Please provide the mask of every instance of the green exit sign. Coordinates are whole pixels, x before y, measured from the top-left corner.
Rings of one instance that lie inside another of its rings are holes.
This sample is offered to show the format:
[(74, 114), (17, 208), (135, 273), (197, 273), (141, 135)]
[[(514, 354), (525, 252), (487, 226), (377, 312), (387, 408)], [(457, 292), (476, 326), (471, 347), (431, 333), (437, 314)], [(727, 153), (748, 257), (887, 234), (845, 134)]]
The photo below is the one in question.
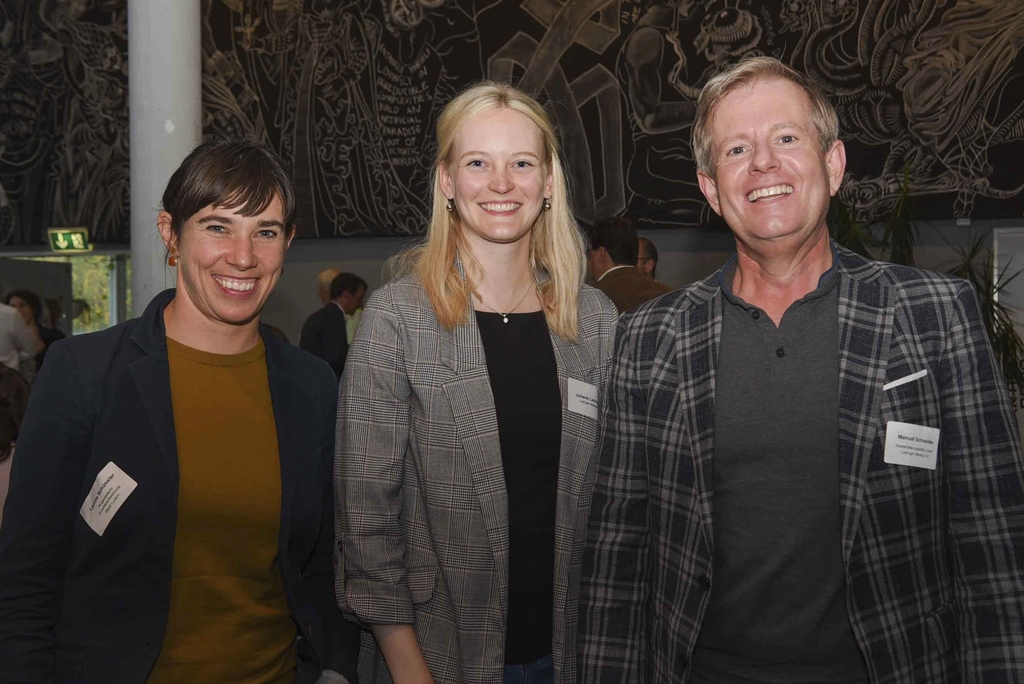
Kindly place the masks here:
[(49, 242), (52, 251), (62, 253), (75, 253), (88, 252), (92, 251), (92, 246), (89, 241), (88, 229), (83, 227), (74, 227), (72, 228), (52, 228), (48, 229)]

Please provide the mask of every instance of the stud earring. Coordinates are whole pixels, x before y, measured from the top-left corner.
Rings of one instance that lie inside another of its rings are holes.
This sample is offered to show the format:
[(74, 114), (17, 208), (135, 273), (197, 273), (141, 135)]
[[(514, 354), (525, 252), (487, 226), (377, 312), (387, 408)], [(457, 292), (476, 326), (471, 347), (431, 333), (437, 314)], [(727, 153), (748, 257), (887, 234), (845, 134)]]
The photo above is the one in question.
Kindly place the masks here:
[(445, 207), (448, 212), (453, 212), (455, 208), (455, 204), (454, 199), (448, 199), (446, 203)]
[(172, 254), (168, 257), (167, 262), (170, 267), (175, 267), (178, 265), (179, 259), (176, 254)]
[(550, 199), (545, 197), (543, 201), (542, 207), (543, 211), (550, 211), (552, 207), (551, 208), (551, 204)]

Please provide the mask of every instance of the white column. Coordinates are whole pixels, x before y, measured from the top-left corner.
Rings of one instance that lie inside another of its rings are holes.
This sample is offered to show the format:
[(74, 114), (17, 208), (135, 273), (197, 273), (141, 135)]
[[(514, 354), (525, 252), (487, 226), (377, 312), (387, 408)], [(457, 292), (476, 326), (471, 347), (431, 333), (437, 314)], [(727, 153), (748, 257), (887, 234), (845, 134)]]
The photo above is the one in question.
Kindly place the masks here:
[(174, 284), (174, 271), (166, 265), (165, 249), (155, 225), (163, 191), (171, 175), (183, 159), (201, 141), (201, 0), (128, 0), (130, 143), (130, 195), (132, 295), (132, 316), (139, 316), (156, 294)]

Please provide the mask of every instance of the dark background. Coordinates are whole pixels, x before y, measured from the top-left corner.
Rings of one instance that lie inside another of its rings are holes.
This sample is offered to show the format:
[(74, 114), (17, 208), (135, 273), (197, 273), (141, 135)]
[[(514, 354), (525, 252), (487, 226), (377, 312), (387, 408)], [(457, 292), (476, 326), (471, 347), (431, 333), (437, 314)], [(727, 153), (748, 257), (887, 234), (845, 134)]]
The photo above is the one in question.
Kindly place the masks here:
[[(849, 164), (841, 196), (866, 219), (885, 214), (906, 182), (921, 219), (1020, 217), (1024, 211), (1024, 97), (1023, 14), (1018, 3), (999, 0), (724, 0), (671, 2), (584, 0), (472, 1), (468, 0), (203, 0), (203, 125), (206, 136), (262, 138), (279, 150), (290, 166), (301, 196), (300, 236), (309, 237), (416, 235), (425, 223), (433, 123), (442, 105), (466, 83), (485, 77), (511, 80), (544, 99), (559, 125), (581, 220), (628, 212), (644, 227), (707, 225), (713, 218), (696, 185), (689, 138), (696, 94), (710, 75), (746, 55), (772, 54), (819, 80), (838, 108)], [(98, 243), (128, 243), (127, 9), (125, 0), (0, 0), (0, 248), (44, 244), (47, 226), (88, 226)]]

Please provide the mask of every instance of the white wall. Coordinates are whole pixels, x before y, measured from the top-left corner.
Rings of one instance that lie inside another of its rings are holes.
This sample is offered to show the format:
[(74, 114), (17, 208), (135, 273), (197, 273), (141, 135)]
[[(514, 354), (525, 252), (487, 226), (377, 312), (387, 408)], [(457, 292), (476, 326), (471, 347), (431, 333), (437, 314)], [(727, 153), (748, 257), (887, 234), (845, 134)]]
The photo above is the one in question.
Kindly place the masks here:
[[(277, 287), (269, 299), (264, 310), (263, 320), (280, 328), (297, 344), (302, 324), (307, 316), (321, 306), (316, 296), (315, 277), (323, 269), (333, 267), (359, 275), (366, 280), (371, 291), (379, 285), (381, 268), (387, 259), (416, 240), (389, 238), (350, 238), (334, 240), (295, 240), (289, 252), (284, 272)], [(677, 288), (702, 278), (718, 269), (735, 251), (732, 235), (721, 228), (668, 228), (638, 231), (640, 235), (654, 241), (659, 251), (658, 280)], [(951, 221), (924, 223), (919, 230), (919, 245), (914, 254), (919, 267), (942, 271), (957, 257), (954, 245), (965, 244), (971, 234), (982, 234), (996, 226), (1020, 224), (1013, 221), (976, 221), (972, 227), (960, 226)]]
[[(367, 281), (370, 292), (379, 285), (381, 269), (387, 259), (409, 245), (415, 244), (416, 240), (392, 238), (350, 238), (334, 240), (296, 240), (289, 251), (283, 273), (277, 286), (265, 305), (262, 320), (282, 329), (293, 343), (297, 344), (302, 324), (309, 315), (321, 306), (316, 295), (315, 277), (321, 271), (332, 266), (360, 276)], [(639, 233), (655, 242), (659, 251), (658, 279), (674, 287), (680, 287), (712, 273), (733, 253), (732, 237), (723, 231), (710, 229), (663, 229)]]
[(318, 273), (327, 268), (333, 267), (361, 276), (368, 284), (368, 292), (379, 286), (381, 268), (387, 259), (411, 243), (408, 239), (386, 238), (349, 238), (334, 240), (295, 240), (288, 252), (284, 270), (278, 284), (268, 300), (263, 311), (262, 320), (283, 330), (293, 344), (298, 344), (301, 327), (306, 317), (322, 306), (317, 298), (315, 281)]

